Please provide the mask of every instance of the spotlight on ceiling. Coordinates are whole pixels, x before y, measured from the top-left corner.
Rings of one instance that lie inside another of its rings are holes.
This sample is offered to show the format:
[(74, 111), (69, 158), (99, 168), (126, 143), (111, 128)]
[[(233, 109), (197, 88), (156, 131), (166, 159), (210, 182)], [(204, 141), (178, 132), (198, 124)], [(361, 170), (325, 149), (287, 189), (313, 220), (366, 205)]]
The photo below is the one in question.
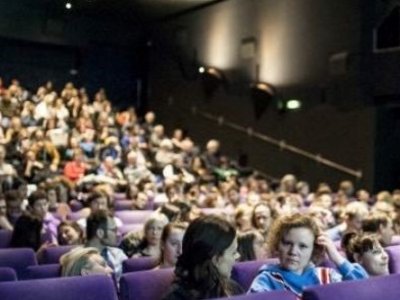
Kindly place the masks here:
[(72, 8), (72, 3), (70, 2), (66, 2), (65, 7), (67, 10), (73, 9)]
[(253, 104), (255, 118), (258, 120), (260, 119), (273, 99), (276, 93), (274, 87), (266, 83), (262, 82), (258, 82), (250, 85), (250, 94)]
[(201, 72), (201, 74), (205, 72), (205, 68), (201, 66), (201, 68), (200, 66), (198, 70), (200, 74)]

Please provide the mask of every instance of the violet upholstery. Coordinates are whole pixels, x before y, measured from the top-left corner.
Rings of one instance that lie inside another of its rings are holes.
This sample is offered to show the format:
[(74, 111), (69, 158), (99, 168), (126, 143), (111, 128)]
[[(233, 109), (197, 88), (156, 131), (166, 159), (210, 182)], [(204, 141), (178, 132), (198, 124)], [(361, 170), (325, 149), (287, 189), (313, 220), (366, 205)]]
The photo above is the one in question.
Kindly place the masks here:
[(131, 210), (133, 206), (133, 201), (131, 200), (118, 200), (120, 201), (115, 201), (113, 207), (114, 205), (114, 210), (117, 211), (127, 210)]
[(12, 236), (12, 231), (8, 230), (1, 229), (0, 232), (0, 248), (6, 248), (10, 246), (10, 244)]
[(109, 276), (95, 276), (71, 277), (21, 281), (0, 283), (0, 299), (5, 300), (14, 300), (18, 299), (31, 300), (76, 300), (80, 299), (91, 300), (117, 300), (117, 297), (113, 282)]
[[(274, 291), (270, 292), (259, 293), (249, 294), (245, 294), (232, 297), (229, 297), (230, 300), (282, 300), (297, 300), (296, 296), (292, 293), (287, 291)], [(228, 299), (226, 298), (218, 298), (214, 300), (221, 299)]]
[(43, 250), (42, 254), (39, 260), (40, 265), (41, 264), (55, 264), (59, 263), (59, 260), (62, 255), (68, 252), (73, 248), (77, 246), (55, 246), (53, 247), (49, 247)]
[(12, 268), (16, 271), (18, 279), (27, 279), (27, 270), (26, 270), (28, 266), (37, 265), (37, 261), (35, 252), (29, 248), (8, 248), (6, 249), (0, 249), (0, 267), (8, 267)]
[(144, 271), (140, 271), (131, 273), (127, 273), (123, 275), (120, 281), (120, 294), (121, 300), (128, 300), (147, 299), (156, 300), (161, 299), (168, 291), (172, 283), (174, 277), (173, 268), (163, 269)]
[(81, 217), (82, 219), (82, 215), (80, 211), (76, 211), (78, 212), (70, 212), (67, 217), (68, 220), (72, 221), (76, 221), (80, 219)]
[(29, 266), (27, 269), (27, 277), (30, 279), (39, 279), (52, 278), (56, 278), (61, 276), (61, 266), (58, 264), (44, 264), (46, 265)]
[(17, 275), (14, 269), (13, 269), (9, 267), (0, 267), (0, 282), (11, 281), (16, 281), (17, 279)]
[(270, 259), (259, 261), (253, 261), (239, 262), (235, 264), (232, 270), (232, 274), (231, 278), (241, 285), (246, 292), (249, 288), (252, 282), (258, 273), (259, 269), (265, 264), (275, 264), (280, 261), (276, 258), (270, 258)]
[(158, 262), (156, 258), (152, 257), (140, 257), (136, 258), (131, 258), (126, 260), (122, 262), (123, 273), (135, 272), (139, 271), (150, 270), (157, 266)]
[(392, 274), (396, 274), (400, 273), (400, 245), (396, 245), (394, 246), (390, 246), (385, 248), (386, 252), (387, 251), (389, 258), (389, 272)]
[(328, 285), (311, 287), (306, 289), (303, 294), (303, 300), (338, 300), (336, 299), (345, 300), (363, 299), (374, 300), (396, 300), (400, 299), (400, 291), (399, 287), (400, 283), (400, 274), (395, 274), (393, 275), (372, 277), (366, 280), (345, 281)]
[(140, 224), (145, 223), (145, 222), (150, 216), (150, 215), (154, 213), (154, 211), (150, 210), (142, 210), (144, 211), (136, 210), (131, 210), (129, 211), (115, 211), (115, 217), (117, 217), (121, 220), (123, 224)]
[(134, 231), (132, 232), (142, 231), (144, 227), (144, 225), (142, 224), (125, 224), (118, 228), (118, 232), (123, 236), (128, 233)]

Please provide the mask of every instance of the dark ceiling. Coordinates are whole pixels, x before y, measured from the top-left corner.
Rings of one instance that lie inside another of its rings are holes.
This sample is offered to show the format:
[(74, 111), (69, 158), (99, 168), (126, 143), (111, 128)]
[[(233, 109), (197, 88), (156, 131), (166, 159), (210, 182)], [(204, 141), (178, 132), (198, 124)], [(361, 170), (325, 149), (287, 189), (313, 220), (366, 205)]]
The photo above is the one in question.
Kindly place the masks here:
[[(125, 21), (134, 23), (151, 22), (168, 19), (180, 14), (215, 3), (222, 1), (220, 0), (32, 0), (16, 0), (26, 8), (31, 8), (40, 6), (52, 14), (72, 14), (85, 16), (98, 19)], [(68, 11), (64, 8), (67, 2), (72, 3), (72, 9)]]

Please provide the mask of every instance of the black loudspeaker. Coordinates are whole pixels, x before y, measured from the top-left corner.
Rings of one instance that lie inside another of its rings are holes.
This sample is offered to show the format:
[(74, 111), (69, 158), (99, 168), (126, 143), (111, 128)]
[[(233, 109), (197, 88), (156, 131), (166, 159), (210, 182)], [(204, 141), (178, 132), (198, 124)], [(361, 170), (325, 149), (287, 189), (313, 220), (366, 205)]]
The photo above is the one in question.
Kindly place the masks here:
[(377, 27), (375, 31), (375, 50), (380, 50), (396, 48), (400, 48), (400, 6), (396, 5)]
[(265, 84), (255, 84), (250, 87), (250, 94), (252, 102), (253, 102), (254, 114), (256, 120), (259, 120), (262, 116), (270, 104), (273, 100), (274, 94), (273, 90), (268, 86)]

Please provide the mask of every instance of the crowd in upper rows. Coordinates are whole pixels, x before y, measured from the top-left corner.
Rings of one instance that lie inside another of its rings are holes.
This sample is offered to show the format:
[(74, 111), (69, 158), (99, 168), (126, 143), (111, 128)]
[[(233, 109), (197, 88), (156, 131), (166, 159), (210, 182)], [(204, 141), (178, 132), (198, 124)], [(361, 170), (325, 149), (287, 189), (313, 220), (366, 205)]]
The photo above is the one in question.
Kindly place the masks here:
[[(218, 140), (210, 139), (203, 148), (195, 143), (184, 129), (177, 128), (169, 136), (162, 125), (157, 123), (154, 112), (148, 112), (141, 119), (132, 107), (116, 111), (104, 90), (97, 91), (92, 102), (84, 88), (77, 88), (70, 82), (60, 91), (55, 91), (51, 82), (39, 87), (35, 93), (25, 90), (18, 80), (13, 80), (7, 88), (0, 79), (0, 228), (13, 231), (11, 247), (32, 247), (40, 258), (43, 249), (56, 245), (86, 245), (66, 255), (61, 260), (64, 275), (82, 275), (93, 272), (122, 274), (122, 261), (129, 257), (152, 256), (159, 260), (159, 267), (172, 267), (178, 263), (176, 271), (179, 285), (173, 293), (182, 293), (187, 268), (201, 262), (184, 253), (185, 238), (189, 248), (198, 249), (192, 239), (206, 240), (213, 245), (212, 237), (199, 237), (203, 229), (190, 230), (194, 236), (183, 237), (186, 230), (201, 220), (228, 233), (233, 227), (234, 237), (229, 234), (226, 243), (216, 252), (210, 248), (208, 254), (218, 270), (214, 279), (219, 282), (221, 274), (228, 274), (235, 259), (246, 260), (263, 259), (280, 253), (281, 265), (286, 270), (301, 263), (284, 251), (294, 246), (313, 248), (299, 269), (303, 272), (311, 261), (322, 258), (313, 249), (321, 245), (343, 273), (350, 278), (365, 277), (364, 271), (353, 267), (339, 255), (332, 241), (339, 241), (351, 262), (362, 262), (364, 253), (392, 243), (393, 234), (400, 234), (400, 191), (383, 191), (372, 197), (365, 189), (355, 190), (351, 181), (342, 181), (337, 189), (321, 182), (313, 192), (307, 182), (297, 180), (294, 175), (286, 175), (278, 182), (272, 182), (248, 168), (243, 167), (222, 154)], [(130, 210), (154, 210), (154, 214), (145, 222), (143, 229), (119, 236), (122, 221), (113, 215), (114, 193), (125, 193), (131, 204)], [(251, 291), (274, 289), (265, 283), (275, 280), (270, 275), (261, 278), (252, 285)], [(298, 232), (292, 236), (290, 226), (282, 233), (274, 226), (285, 218), (296, 229), (307, 228), (306, 232)], [(221, 220), (199, 218), (207, 208), (218, 208), (223, 214)], [(215, 286), (219, 291), (209, 296), (228, 295), (231, 286)], [(293, 287), (297, 295), (301, 295), (303, 283), (297, 285), (297, 280)], [(68, 220), (71, 213), (80, 214), (75, 223)], [(366, 263), (364, 267), (370, 275), (375, 272)], [(305, 236), (305, 241), (291, 240), (297, 236)], [(337, 274), (331, 273), (331, 281), (339, 280)], [(230, 250), (227, 260), (219, 261)], [(306, 214), (304, 221), (298, 213)], [(372, 237), (359, 234), (372, 233)], [(275, 268), (272, 273), (281, 272)]]

